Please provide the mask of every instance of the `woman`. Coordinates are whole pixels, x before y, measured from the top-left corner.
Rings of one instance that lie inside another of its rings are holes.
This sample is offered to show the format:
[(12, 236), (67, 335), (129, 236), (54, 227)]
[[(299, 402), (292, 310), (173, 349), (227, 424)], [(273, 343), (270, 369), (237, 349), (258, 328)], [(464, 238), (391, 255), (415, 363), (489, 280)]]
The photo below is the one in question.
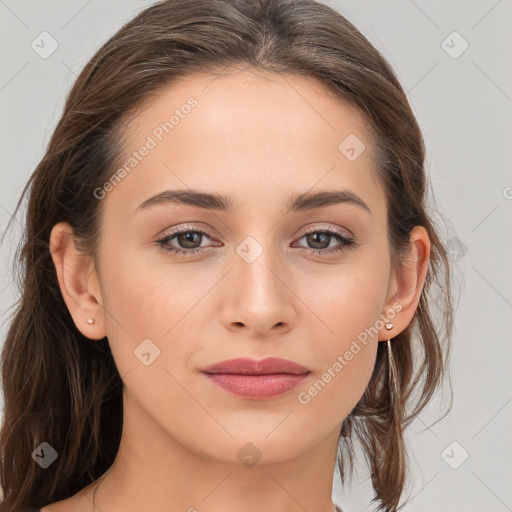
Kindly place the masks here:
[[(93, 57), (77, 79), (45, 155), (22, 194), (30, 193), (23, 250), (23, 293), (3, 348), (2, 363), (5, 409), (1, 435), (3, 512), (38, 506), (44, 512), (165, 510), (340, 511), (331, 498), (335, 462), (345, 483), (356, 458), (355, 440), (369, 465), (378, 510), (400, 509), (408, 469), (403, 431), (427, 403), (443, 379), (453, 318), (447, 254), (428, 211), (423, 139), (404, 92), (389, 65), (363, 35), (341, 15), (324, 5), (308, 0), (166, 0), (147, 8), (122, 28)], [(430, 308), (437, 306), (441, 319), (434, 324)]]

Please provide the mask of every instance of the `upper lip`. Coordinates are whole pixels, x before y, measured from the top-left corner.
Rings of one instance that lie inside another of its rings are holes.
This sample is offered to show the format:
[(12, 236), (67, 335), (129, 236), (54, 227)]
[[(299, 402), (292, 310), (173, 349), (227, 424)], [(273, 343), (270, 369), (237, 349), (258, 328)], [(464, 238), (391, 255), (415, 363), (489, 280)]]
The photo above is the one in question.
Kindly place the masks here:
[(209, 366), (202, 369), (202, 372), (209, 373), (225, 373), (234, 374), (261, 375), (280, 374), (284, 373), (291, 374), (302, 374), (309, 373), (308, 369), (294, 362), (280, 358), (274, 357), (268, 357), (261, 360), (256, 360), (248, 358), (238, 358), (222, 361)]

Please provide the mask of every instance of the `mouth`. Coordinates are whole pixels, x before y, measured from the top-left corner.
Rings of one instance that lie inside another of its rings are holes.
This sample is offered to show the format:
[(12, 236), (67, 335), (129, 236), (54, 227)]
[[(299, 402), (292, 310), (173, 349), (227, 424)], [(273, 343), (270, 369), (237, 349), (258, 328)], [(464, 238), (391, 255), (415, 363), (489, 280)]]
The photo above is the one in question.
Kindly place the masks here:
[(297, 363), (279, 358), (268, 358), (258, 361), (247, 358), (238, 358), (217, 363), (203, 369), (202, 373), (209, 382), (232, 395), (255, 400), (262, 400), (284, 395), (299, 386), (307, 378), (311, 371)]

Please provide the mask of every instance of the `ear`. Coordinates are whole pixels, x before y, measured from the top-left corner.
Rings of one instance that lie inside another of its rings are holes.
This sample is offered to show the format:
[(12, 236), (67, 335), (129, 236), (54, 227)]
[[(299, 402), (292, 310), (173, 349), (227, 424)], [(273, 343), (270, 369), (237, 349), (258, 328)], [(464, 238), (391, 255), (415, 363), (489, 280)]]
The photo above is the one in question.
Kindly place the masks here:
[(391, 277), (389, 288), (390, 292), (381, 317), (385, 323), (393, 323), (394, 327), (390, 331), (384, 327), (379, 330), (379, 341), (386, 341), (402, 332), (412, 321), (418, 305), (430, 261), (430, 240), (424, 226), (415, 226), (411, 232), (410, 237), (411, 250), (397, 273)]
[[(62, 222), (55, 225), (52, 229), (50, 237), (50, 250), (56, 270), (61, 293), (76, 326), (83, 335), (91, 339), (99, 340), (106, 336), (106, 332), (103, 311), (103, 303), (100, 291), (98, 275), (91, 259), (85, 256), (75, 247), (73, 228), (67, 223)], [(87, 323), (89, 318), (95, 319), (93, 324)]]

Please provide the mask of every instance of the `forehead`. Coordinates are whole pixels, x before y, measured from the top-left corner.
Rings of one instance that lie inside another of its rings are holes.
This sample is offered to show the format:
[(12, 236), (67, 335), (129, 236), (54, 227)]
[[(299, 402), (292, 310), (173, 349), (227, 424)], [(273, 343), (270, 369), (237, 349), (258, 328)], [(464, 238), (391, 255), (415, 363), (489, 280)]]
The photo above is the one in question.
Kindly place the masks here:
[(127, 125), (121, 165), (135, 159), (129, 167), (129, 174), (115, 189), (110, 200), (122, 197), (124, 203), (136, 206), (150, 194), (166, 189), (201, 189), (240, 197), (240, 204), (250, 196), (276, 200), (284, 190), (287, 199), (290, 191), (302, 192), (332, 186), (344, 187), (364, 196), (367, 203), (378, 201), (380, 193), (375, 173), (371, 147), (361, 112), (338, 97), (318, 80), (310, 77), (273, 74), (246, 70), (228, 72), (219, 75), (196, 74), (181, 78), (144, 102)]

